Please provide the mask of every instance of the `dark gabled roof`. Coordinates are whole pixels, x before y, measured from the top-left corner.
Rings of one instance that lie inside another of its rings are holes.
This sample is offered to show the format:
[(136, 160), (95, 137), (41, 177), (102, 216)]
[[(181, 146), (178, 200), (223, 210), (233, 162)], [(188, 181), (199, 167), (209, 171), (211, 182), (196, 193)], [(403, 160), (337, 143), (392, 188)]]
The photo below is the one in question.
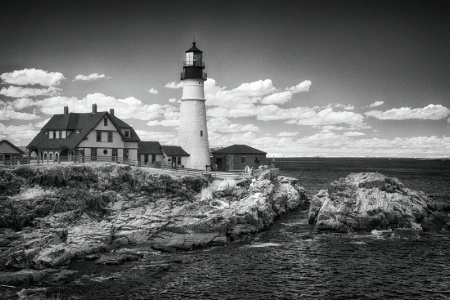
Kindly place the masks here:
[(21, 154), (24, 154), (24, 151), (23, 151), (19, 148), (7, 140), (2, 140), (1, 142), (0, 140), (0, 144), (5, 143), (7, 144), (16, 150)]
[(113, 115), (109, 115), (116, 123), (120, 129), (130, 129), (130, 136), (131, 137), (127, 138), (125, 136), (123, 140), (126, 142), (139, 142), (141, 141), (139, 137), (135, 131), (131, 126), (120, 119)]
[(162, 152), (160, 143), (157, 141), (142, 141), (138, 143), (138, 154), (163, 154)]
[[(116, 117), (111, 115), (107, 112), (99, 112), (95, 113), (80, 113), (58, 114), (54, 115), (44, 126), (34, 139), (28, 144), (27, 149), (33, 148), (42, 149), (42, 148), (53, 149), (59, 149), (63, 148), (74, 149), (97, 125), (105, 116), (109, 117), (111, 121), (117, 129), (122, 138), (126, 142), (139, 142), (140, 140), (133, 128), (129, 125)], [(64, 139), (49, 139), (47, 134), (44, 133), (49, 130), (80, 130), (80, 133), (72, 132), (69, 136)], [(130, 137), (126, 139), (120, 129), (122, 128), (130, 129)]]
[(193, 46), (189, 49), (184, 52), (197, 52), (201, 53), (203, 52), (196, 47), (196, 42), (193, 42)]
[(235, 144), (230, 146), (214, 151), (213, 150), (213, 154), (267, 154), (266, 152), (256, 149), (246, 145), (241, 145)]
[(161, 146), (161, 148), (166, 155), (169, 156), (191, 156), (186, 151), (179, 146)]

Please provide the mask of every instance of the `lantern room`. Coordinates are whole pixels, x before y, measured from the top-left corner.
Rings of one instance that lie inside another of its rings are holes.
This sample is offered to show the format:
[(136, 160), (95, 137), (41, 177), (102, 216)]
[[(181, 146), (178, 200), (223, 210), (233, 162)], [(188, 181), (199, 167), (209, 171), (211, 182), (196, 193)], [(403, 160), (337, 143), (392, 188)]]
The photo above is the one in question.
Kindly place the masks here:
[(196, 42), (193, 42), (192, 47), (186, 51), (185, 56), (185, 60), (183, 64), (183, 71), (181, 74), (181, 80), (188, 79), (201, 79), (206, 80), (207, 74), (202, 70), (205, 68), (205, 64), (202, 59), (202, 51), (196, 47)]

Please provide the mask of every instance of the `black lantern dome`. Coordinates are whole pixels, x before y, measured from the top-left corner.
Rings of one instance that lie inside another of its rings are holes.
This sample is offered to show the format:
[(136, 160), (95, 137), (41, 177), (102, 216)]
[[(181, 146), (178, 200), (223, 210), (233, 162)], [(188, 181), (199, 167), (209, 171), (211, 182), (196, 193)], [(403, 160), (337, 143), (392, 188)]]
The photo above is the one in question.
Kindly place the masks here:
[(196, 47), (196, 42), (193, 42), (192, 47), (185, 52), (186, 58), (183, 64), (183, 71), (181, 74), (181, 80), (188, 79), (196, 79), (207, 80), (207, 74), (202, 70), (205, 68), (205, 64), (202, 60), (202, 54), (203, 52)]

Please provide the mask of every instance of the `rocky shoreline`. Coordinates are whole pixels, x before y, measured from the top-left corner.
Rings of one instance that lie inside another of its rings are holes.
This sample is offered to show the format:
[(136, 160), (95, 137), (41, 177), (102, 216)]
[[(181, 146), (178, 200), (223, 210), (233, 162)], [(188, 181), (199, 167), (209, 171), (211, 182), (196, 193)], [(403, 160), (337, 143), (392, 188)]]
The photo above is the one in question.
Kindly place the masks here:
[[(235, 240), (243, 236), (267, 229), (278, 216), (296, 208), (306, 200), (305, 190), (299, 186), (296, 179), (272, 175), (269, 169), (257, 178), (238, 181), (230, 180), (209, 182), (206, 178), (199, 176), (175, 176), (153, 170), (120, 165), (74, 165), (24, 166), (0, 170), (0, 284), (8, 287), (27, 286), (40, 283), (56, 285), (79, 278), (78, 271), (66, 269), (70, 263), (77, 260), (92, 261), (93, 264), (114, 265), (128, 261), (141, 259), (143, 255), (142, 249), (151, 249), (171, 252), (189, 250), (210, 246), (226, 245), (227, 241), (226, 233), (228, 225), (230, 238)], [(155, 271), (168, 267), (163, 265), (154, 265)]]

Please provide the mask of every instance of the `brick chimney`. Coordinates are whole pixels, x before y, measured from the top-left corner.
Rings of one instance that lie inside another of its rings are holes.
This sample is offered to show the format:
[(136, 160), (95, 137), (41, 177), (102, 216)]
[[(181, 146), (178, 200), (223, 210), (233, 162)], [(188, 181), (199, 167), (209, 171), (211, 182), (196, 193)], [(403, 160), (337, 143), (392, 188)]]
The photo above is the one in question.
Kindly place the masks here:
[(92, 113), (97, 113), (97, 104), (92, 104)]
[(110, 115), (114, 116), (114, 109), (111, 108), (110, 111)]
[(69, 110), (68, 106), (64, 106), (64, 114), (67, 115), (69, 114)]

